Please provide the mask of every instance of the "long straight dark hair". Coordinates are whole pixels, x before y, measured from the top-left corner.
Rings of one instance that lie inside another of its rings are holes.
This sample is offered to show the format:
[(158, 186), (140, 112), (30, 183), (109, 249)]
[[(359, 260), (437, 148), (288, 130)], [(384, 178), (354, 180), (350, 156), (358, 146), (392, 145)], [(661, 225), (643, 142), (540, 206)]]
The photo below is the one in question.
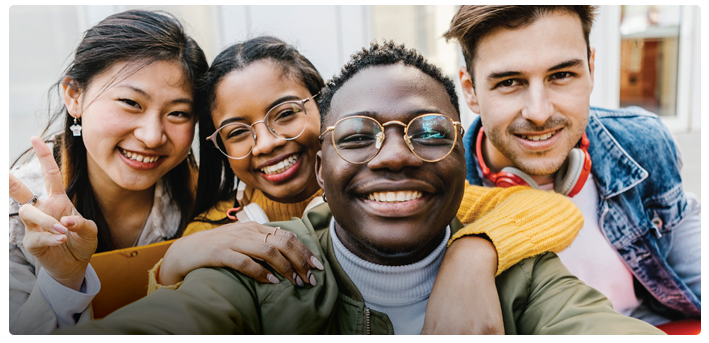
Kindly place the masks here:
[(215, 106), (216, 92), (218, 86), (222, 79), (230, 72), (242, 69), (254, 62), (267, 59), (279, 67), (284, 75), (300, 82), (307, 88), (312, 95), (316, 94), (325, 86), (322, 78), (313, 64), (292, 46), (275, 37), (267, 36), (260, 36), (228, 47), (218, 55), (205, 75), (197, 94), (197, 107), (200, 112), (199, 127), (200, 157), (200, 170), (198, 180), (197, 193), (193, 216), (197, 220), (211, 222), (220, 222), (224, 220), (209, 220), (198, 216), (221, 201), (234, 197), (235, 185), (235, 176), (226, 157), (210, 143), (205, 140), (216, 130), (212, 120), (211, 113)]
[[(131, 10), (109, 16), (85, 32), (82, 40), (75, 51), (73, 60), (64, 72), (64, 76), (50, 89), (50, 100), (53, 90), (61, 93), (63, 80), (68, 77), (74, 85), (84, 92), (92, 80), (117, 62), (127, 62), (126, 66), (116, 75), (102, 91), (121, 79), (128, 77), (151, 63), (162, 61), (174, 61), (182, 66), (186, 81), (191, 83), (194, 97), (198, 88), (197, 84), (209, 67), (204, 53), (195, 41), (187, 35), (179, 21), (168, 13), (139, 10)], [(52, 124), (64, 117), (64, 125), (61, 133), (54, 135), (54, 156), (62, 172), (67, 194), (77, 209), (83, 216), (96, 222), (98, 229), (98, 245), (97, 252), (109, 251), (115, 248), (108, 225), (96, 201), (96, 195), (89, 180), (87, 166), (87, 151), (81, 137), (74, 137), (70, 128), (74, 119), (69, 114), (66, 108), (62, 104), (54, 114), (50, 115), (49, 122), (42, 134), (45, 138)], [(191, 152), (187, 158), (180, 163), (163, 177), (167, 187), (167, 193), (178, 206), (181, 213), (180, 227), (173, 238), (179, 236), (190, 221), (194, 200), (194, 176), (197, 171), (197, 165)], [(24, 156), (28, 156), (29, 151), (16, 160), (13, 166)]]

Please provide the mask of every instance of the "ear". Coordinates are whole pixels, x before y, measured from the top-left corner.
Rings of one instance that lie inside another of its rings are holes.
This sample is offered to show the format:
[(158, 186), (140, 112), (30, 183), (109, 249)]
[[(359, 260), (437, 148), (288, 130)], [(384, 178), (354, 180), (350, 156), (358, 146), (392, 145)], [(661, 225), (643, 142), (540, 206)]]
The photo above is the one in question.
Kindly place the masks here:
[(592, 85), (593, 86), (594, 81), (595, 61), (595, 54), (596, 50), (595, 47), (590, 47), (589, 66), (590, 74)]
[(322, 165), (323, 167), (322, 160), (322, 150), (319, 150), (316, 154), (315, 169), (315, 173), (317, 181), (321, 189), (325, 190), (324, 186), (324, 183), (322, 173)]
[(476, 114), (480, 114), (480, 109), (475, 92), (473, 83), (472, 78), (467, 69), (466, 66), (461, 66), (459, 73), (459, 77), (462, 91), (464, 99), (469, 108)]
[(81, 95), (81, 92), (78, 88), (75, 81), (71, 78), (67, 76), (62, 82), (63, 93), (62, 93), (65, 106), (70, 115), (75, 118), (79, 118), (81, 116), (80, 109), (79, 99)]

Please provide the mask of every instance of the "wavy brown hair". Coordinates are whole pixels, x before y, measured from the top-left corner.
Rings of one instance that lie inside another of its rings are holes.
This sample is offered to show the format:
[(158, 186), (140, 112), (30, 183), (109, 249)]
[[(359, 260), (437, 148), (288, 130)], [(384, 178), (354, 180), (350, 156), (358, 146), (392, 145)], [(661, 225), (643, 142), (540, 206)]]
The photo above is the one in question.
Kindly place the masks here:
[(455, 39), (460, 43), (468, 71), (472, 78), (473, 74), (473, 65), (478, 41), (493, 29), (500, 27), (512, 29), (523, 28), (534, 23), (538, 19), (546, 15), (559, 11), (577, 15), (581, 22), (583, 34), (587, 46), (588, 58), (590, 59), (590, 49), (589, 36), (597, 10), (597, 6), (579, 5), (560, 5), (556, 6), (542, 5), (468, 5), (461, 6), (453, 18), (449, 29), (443, 35), (446, 40)]

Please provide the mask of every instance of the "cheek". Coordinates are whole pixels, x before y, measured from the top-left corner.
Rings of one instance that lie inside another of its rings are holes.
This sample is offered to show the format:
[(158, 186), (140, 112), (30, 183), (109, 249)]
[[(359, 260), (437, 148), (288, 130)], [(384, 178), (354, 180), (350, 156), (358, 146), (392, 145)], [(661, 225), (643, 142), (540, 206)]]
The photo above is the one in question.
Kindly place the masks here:
[(299, 144), (308, 148), (308, 154), (314, 157), (316, 153), (320, 150), (319, 135), (320, 129), (319, 122), (319, 118), (309, 118), (309, 120), (302, 135), (295, 140)]
[(234, 159), (229, 159), (229, 164), (232, 170), (237, 177), (241, 180), (249, 184), (250, 181), (254, 179), (251, 173), (250, 160), (250, 156), (243, 159), (236, 160)]
[(97, 107), (95, 110), (84, 114), (81, 119), (80, 123), (82, 127), (81, 135), (86, 147), (90, 152), (95, 151), (98, 147), (102, 147), (108, 145), (112, 147), (118, 143), (123, 137), (130, 134), (134, 126), (132, 121), (128, 118), (117, 113), (110, 112), (109, 110), (104, 110)]
[(188, 123), (174, 124), (166, 124), (166, 133), (176, 150), (180, 153), (184, 153), (185, 155), (189, 152), (194, 136), (195, 130), (195, 126), (193, 122)]
[(505, 131), (507, 127), (513, 122), (516, 117), (516, 114), (520, 112), (515, 104), (516, 103), (512, 97), (508, 99), (494, 94), (490, 94), (485, 103), (481, 105), (481, 120), (486, 132), (491, 131)]
[(336, 159), (340, 159), (332, 147), (333, 146), (329, 146), (323, 149), (322, 167), (323, 189), (328, 192), (333, 194), (337, 193), (341, 193), (343, 188), (342, 184), (346, 178), (348, 180), (347, 171), (347, 166), (340, 164)]

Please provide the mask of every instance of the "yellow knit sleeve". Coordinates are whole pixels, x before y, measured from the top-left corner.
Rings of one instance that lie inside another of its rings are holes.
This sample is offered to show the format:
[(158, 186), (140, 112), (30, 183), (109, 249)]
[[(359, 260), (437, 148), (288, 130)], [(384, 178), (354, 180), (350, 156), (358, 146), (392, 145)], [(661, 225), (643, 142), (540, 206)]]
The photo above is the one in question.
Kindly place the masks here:
[(162, 263), (163, 259), (160, 259), (156, 264), (149, 272), (149, 278), (148, 289), (147, 294), (149, 295), (155, 291), (159, 289), (171, 289), (176, 290), (182, 285), (183, 281), (181, 281), (173, 285), (165, 286), (167, 285), (162, 285), (157, 282), (157, 274)]
[(466, 180), (466, 187), (463, 199), (457, 215), (458, 219), (466, 226), (451, 237), (448, 246), (455, 240), (466, 235), (485, 234), (490, 238), (496, 249), (498, 257), (497, 276), (522, 259), (550, 251), (558, 252), (569, 246), (573, 241), (583, 225), (583, 217), (579, 209), (566, 197), (556, 193), (537, 190), (527, 187), (519, 186), (507, 188), (492, 188), (469, 185)]

